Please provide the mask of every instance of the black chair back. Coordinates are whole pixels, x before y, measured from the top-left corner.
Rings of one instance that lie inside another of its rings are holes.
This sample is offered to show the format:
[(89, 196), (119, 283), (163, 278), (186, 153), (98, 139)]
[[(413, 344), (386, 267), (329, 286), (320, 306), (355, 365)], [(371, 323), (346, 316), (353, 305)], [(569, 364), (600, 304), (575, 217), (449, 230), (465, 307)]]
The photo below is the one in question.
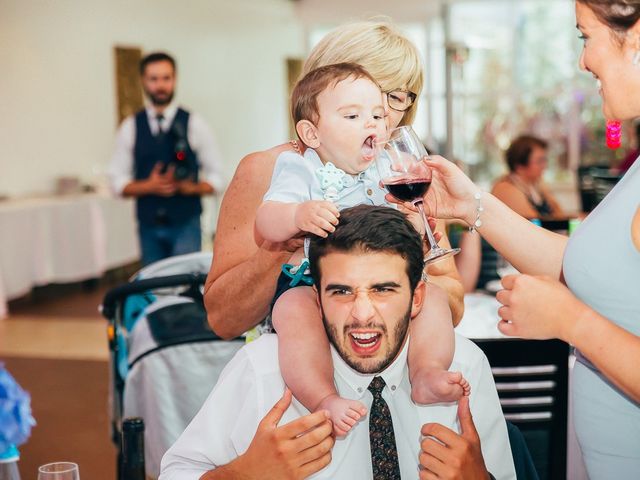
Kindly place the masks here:
[(487, 356), (491, 366), (502, 408), (506, 419), (514, 424), (521, 430), (535, 463), (540, 479), (562, 479), (566, 477), (569, 345), (558, 340), (535, 341), (535, 340), (507, 339), (494, 339), (474, 340)]
[(582, 211), (587, 212), (592, 211), (617, 182), (621, 178), (621, 174), (611, 174), (608, 165), (595, 165), (591, 166), (582, 166), (578, 168), (578, 180)]
[(487, 283), (494, 280), (499, 280), (500, 276), (498, 275), (497, 270), (499, 255), (497, 251), (483, 238), (481, 240), (481, 262), (480, 271), (476, 288), (480, 289), (484, 289)]

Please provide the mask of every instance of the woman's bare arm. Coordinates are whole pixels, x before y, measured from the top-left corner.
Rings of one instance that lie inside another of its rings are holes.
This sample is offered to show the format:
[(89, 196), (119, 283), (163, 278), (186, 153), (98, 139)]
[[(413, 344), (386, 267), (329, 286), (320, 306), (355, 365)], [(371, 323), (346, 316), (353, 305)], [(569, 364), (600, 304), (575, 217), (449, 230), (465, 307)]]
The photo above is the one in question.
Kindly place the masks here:
[[(454, 259), (450, 257), (444, 260), (439, 261), (429, 265), (427, 269), (428, 280), (441, 288), (447, 292), (454, 326), (460, 322), (464, 312), (464, 290), (460, 276), (456, 267)], [(450, 248), (450, 243), (445, 233), (446, 229), (445, 222), (439, 219), (436, 225), (436, 231), (443, 232), (443, 236), (438, 242), (441, 247), (446, 248)]]
[(300, 245), (299, 240), (280, 244), (268, 242), (257, 237), (254, 230), (256, 212), (269, 185), (276, 158), (282, 152), (291, 148), (289, 143), (266, 151), (251, 154), (242, 159), (223, 199), (215, 238), (213, 263), (205, 285), (205, 301), (209, 323), (214, 331), (223, 338), (233, 338), (252, 328), (266, 316), (274, 293), (280, 267)]
[(558, 280), (560, 276), (562, 265), (562, 261), (568, 238), (535, 225), (512, 211), (504, 204), (490, 194), (485, 194), (483, 198), (482, 227), (478, 230), (486, 240), (520, 272), (535, 275), (546, 275)]
[(533, 275), (546, 275), (559, 280), (562, 266), (562, 260), (568, 238), (544, 229), (533, 224), (513, 211), (493, 195), (486, 193), (481, 195), (482, 212), (477, 211), (478, 201), (473, 198), (479, 191), (478, 187), (455, 165), (442, 157), (434, 156), (424, 162), (433, 170), (433, 185), (425, 197), (425, 209), (429, 212), (435, 210), (436, 202), (438, 214), (446, 218), (456, 218), (464, 221), (469, 225), (474, 224), (479, 213), (481, 222), (478, 231), (487, 241), (519, 271)]
[(470, 293), (476, 290), (478, 279), (480, 274), (482, 257), (482, 247), (480, 235), (475, 232), (463, 231), (460, 235), (459, 247), (461, 248), (461, 252), (457, 254), (454, 258), (461, 280), (465, 293)]
[(617, 386), (636, 401), (640, 403), (640, 371), (636, 368), (640, 361), (640, 338), (630, 332), (615, 324), (592, 309), (586, 307), (582, 315), (578, 315), (569, 334), (563, 338), (577, 348), (608, 378)]
[(256, 215), (256, 231), (259, 235), (268, 240), (274, 242), (283, 242), (301, 233), (301, 230), (296, 226), (295, 217), (298, 204), (280, 202), (278, 201), (266, 201), (261, 204), (258, 209)]

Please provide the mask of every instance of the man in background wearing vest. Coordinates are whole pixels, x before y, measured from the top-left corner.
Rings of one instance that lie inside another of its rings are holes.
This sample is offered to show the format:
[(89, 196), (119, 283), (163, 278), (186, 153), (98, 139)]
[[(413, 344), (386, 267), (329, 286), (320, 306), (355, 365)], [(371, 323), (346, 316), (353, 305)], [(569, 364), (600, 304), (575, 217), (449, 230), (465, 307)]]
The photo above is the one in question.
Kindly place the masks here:
[(221, 161), (217, 146), (210, 129), (202, 117), (179, 108), (173, 101), (176, 79), (175, 60), (166, 53), (156, 52), (146, 56), (141, 60), (140, 69), (143, 89), (149, 101), (147, 108), (124, 120), (117, 133), (115, 150), (109, 171), (113, 191), (118, 195), (136, 197), (136, 208), (143, 265), (171, 256), (200, 251), (201, 247), (200, 215), (202, 211), (200, 196), (221, 192), (225, 186), (220, 166)]

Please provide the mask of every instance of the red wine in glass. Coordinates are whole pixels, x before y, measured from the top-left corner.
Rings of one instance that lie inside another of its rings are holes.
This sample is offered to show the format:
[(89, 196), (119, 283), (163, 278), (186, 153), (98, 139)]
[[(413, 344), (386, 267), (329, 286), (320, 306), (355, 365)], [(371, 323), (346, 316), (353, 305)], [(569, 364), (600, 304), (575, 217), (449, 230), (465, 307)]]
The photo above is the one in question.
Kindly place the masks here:
[(431, 185), (432, 171), (424, 164), (423, 159), (428, 156), (426, 149), (414, 131), (408, 126), (401, 126), (391, 131), (387, 140), (381, 143), (382, 147), (376, 157), (376, 166), (382, 182), (389, 193), (400, 201), (413, 203), (422, 218), (430, 248), (425, 258), (425, 263), (431, 263), (458, 253), (461, 249), (444, 249), (439, 246), (431, 230), (424, 210), (423, 199)]
[(431, 184), (431, 180), (416, 178), (388, 178), (383, 180), (383, 183), (385, 187), (393, 196), (402, 201), (411, 202), (422, 198), (429, 188)]

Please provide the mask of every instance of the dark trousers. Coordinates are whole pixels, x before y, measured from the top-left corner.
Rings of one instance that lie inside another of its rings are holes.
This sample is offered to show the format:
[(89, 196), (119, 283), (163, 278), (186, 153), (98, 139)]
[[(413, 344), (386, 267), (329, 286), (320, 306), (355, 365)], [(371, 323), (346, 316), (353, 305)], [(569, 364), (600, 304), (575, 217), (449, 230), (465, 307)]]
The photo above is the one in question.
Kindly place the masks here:
[(162, 259), (177, 255), (196, 252), (201, 250), (201, 235), (200, 220), (199, 215), (183, 223), (164, 225), (156, 225), (140, 224), (138, 228), (143, 265), (146, 265)]

